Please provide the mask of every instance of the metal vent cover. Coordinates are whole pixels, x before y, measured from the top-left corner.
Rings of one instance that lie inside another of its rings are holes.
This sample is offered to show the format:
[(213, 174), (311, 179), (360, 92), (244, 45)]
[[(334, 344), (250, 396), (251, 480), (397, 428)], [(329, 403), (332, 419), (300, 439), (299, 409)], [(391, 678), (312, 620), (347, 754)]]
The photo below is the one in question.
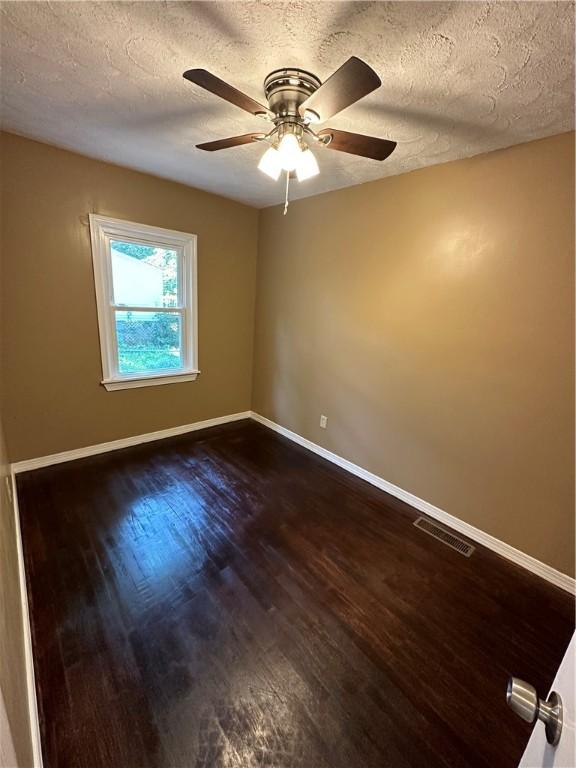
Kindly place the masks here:
[(415, 526), (467, 557), (471, 556), (476, 548), (448, 530), (433, 522), (423, 517), (419, 517), (414, 523)]

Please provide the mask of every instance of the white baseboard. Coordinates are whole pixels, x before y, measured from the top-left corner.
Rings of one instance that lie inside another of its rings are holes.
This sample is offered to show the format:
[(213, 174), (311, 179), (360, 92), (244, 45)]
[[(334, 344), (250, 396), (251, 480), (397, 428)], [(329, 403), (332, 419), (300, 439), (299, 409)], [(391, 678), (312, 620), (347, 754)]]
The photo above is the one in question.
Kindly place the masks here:
[(255, 412), (247, 411), (144, 434), (14, 463), (11, 468), (13, 474), (133, 446), (243, 419), (251, 418), (408, 504), (419, 511), (445, 524), (476, 542), (492, 550), (572, 594), (576, 594), (576, 581), (571, 577), (522, 552), (409, 492), (376, 475)]
[(22, 609), (27, 695), (34, 768), (42, 768), (43, 764), (38, 707), (36, 692), (31, 629), (29, 611), (24, 559), (17, 492), (15, 477), (14, 473), (11, 474), (12, 499), (15, 523), (20, 593)]
[(189, 424), (129, 437), (40, 457), (16, 462), (11, 465), (11, 471), (15, 474), (91, 456), (180, 435), (191, 432), (240, 420), (251, 418), (251, 411), (246, 411), (201, 421)]
[(257, 413), (252, 412), (251, 418), (311, 451), (406, 503), (421, 512), (441, 522), (476, 542), (488, 548), (572, 594), (576, 593), (576, 581), (571, 577), (528, 555), (422, 499), (303, 437)]

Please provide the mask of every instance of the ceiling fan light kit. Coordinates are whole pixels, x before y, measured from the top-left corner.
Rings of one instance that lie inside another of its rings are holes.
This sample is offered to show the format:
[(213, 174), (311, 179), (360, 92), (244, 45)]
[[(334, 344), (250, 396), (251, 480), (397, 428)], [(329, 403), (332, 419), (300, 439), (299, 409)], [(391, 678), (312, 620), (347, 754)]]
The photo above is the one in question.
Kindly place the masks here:
[(323, 122), (381, 86), (380, 78), (367, 64), (356, 57), (352, 57), (323, 83), (312, 73), (296, 68), (275, 69), (264, 80), (264, 92), (269, 106), (264, 106), (202, 68), (185, 71), (183, 76), (188, 80), (248, 112), (274, 124), (268, 133), (255, 133), (199, 144), (197, 148), (207, 151), (215, 151), (263, 140), (270, 144), (260, 160), (257, 168), (277, 182), (282, 172), (286, 173), (286, 212), (289, 180), (294, 174), (300, 183), (319, 174), (318, 162), (310, 147), (326, 148), (381, 161), (390, 155), (397, 145), (393, 141), (327, 128), (317, 132), (311, 127)]
[(319, 167), (316, 158), (310, 149), (306, 149), (300, 154), (299, 161), (296, 167), (296, 175), (299, 182), (303, 181), (319, 174)]
[(276, 128), (265, 138), (272, 143), (261, 158), (258, 168), (274, 180), (278, 179), (282, 170), (288, 173), (295, 172), (299, 182), (319, 174), (319, 168), (316, 159), (304, 139), (304, 130), (298, 122), (286, 120)]
[(275, 181), (277, 181), (282, 171), (282, 164), (280, 154), (275, 147), (269, 147), (262, 156), (258, 165), (258, 169), (267, 175)]

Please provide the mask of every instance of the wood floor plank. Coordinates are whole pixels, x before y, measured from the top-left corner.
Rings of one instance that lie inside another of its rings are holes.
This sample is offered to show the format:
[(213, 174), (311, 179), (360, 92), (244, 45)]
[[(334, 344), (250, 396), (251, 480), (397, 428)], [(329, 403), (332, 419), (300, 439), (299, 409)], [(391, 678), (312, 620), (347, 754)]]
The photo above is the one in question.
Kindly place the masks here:
[(516, 767), (531, 729), (506, 709), (504, 692), (508, 675), (521, 676), (546, 692), (574, 628), (574, 601), (570, 596), (480, 546), (468, 559), (413, 527), (416, 512), (408, 506), (250, 420), (22, 474), (17, 479), (30, 608), (45, 768), (508, 768)]

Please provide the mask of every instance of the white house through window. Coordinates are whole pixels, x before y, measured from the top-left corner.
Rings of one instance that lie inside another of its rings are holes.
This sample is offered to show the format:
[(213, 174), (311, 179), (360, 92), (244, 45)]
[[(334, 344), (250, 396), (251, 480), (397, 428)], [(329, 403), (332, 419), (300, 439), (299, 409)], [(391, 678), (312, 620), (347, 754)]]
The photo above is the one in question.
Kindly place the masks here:
[(103, 383), (107, 390), (191, 380), (197, 377), (196, 266), (196, 236), (91, 214), (90, 223), (102, 358)]

